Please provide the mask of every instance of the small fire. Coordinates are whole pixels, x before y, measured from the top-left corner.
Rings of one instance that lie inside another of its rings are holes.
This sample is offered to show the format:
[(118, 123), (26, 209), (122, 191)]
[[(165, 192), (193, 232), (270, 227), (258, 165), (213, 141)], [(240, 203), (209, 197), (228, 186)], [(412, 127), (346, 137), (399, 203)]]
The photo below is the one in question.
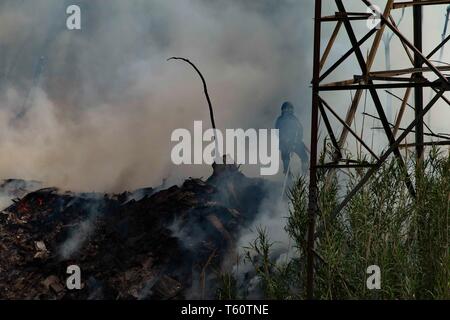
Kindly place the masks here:
[(29, 213), (31, 209), (28, 203), (26, 202), (20, 202), (18, 207), (18, 211), (20, 214), (24, 214)]

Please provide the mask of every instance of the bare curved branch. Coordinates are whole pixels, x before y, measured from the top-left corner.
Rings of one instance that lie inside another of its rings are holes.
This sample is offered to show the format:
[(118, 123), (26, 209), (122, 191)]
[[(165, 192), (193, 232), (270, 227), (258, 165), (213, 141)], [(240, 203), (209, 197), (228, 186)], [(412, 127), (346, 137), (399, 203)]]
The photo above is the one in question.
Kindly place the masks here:
[(204, 93), (206, 97), (209, 109), (212, 127), (215, 131), (216, 130), (216, 126), (215, 121), (213, 109), (210, 97), (209, 96), (208, 90), (205, 78), (195, 64), (193, 63), (188, 59), (181, 57), (172, 57), (167, 60), (167, 61), (174, 60), (181, 60), (187, 63), (193, 67), (200, 77), (202, 81), (204, 89)]

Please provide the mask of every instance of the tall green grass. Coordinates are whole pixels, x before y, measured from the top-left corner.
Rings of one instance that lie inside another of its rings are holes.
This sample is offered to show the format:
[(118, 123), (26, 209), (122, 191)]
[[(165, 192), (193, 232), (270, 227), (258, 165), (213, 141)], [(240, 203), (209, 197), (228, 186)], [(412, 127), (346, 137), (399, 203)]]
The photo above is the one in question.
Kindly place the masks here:
[[(328, 173), (322, 170), (319, 174), (319, 203), (320, 211), (317, 221), (318, 236), (315, 245), (315, 271), (314, 296), (318, 299), (450, 299), (450, 252), (449, 246), (450, 228), (449, 224), (450, 210), (450, 157), (446, 154), (433, 150), (417, 171), (415, 184), (417, 197), (411, 197), (406, 186), (404, 170), (400, 170), (395, 160), (385, 164), (381, 169), (336, 218), (331, 214), (342, 198), (361, 178), (365, 171), (361, 170), (345, 175)], [(271, 242), (267, 233), (263, 228), (258, 230), (255, 241), (247, 248), (247, 258), (252, 264), (264, 298), (271, 299), (305, 299), (305, 272), (307, 224), (307, 182), (301, 178), (290, 191), (291, 211), (287, 219), (286, 230), (295, 246), (295, 254), (292, 259), (281, 264), (271, 260)], [(367, 267), (377, 265), (381, 270), (381, 290), (369, 290), (366, 285)], [(245, 294), (237, 294), (237, 280), (233, 279), (233, 289), (220, 298), (245, 298)], [(411, 160), (409, 165), (412, 170), (417, 167)], [(245, 287), (245, 281), (239, 285)]]

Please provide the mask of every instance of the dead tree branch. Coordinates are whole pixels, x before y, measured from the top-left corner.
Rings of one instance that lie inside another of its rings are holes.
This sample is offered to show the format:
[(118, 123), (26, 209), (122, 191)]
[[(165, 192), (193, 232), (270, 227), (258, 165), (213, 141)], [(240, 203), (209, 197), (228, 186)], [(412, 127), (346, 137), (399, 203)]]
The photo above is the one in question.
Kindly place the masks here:
[(193, 67), (200, 77), (202, 81), (204, 89), (204, 93), (206, 97), (209, 109), (212, 127), (215, 131), (216, 130), (216, 126), (215, 121), (213, 109), (210, 97), (209, 96), (206, 80), (200, 71), (194, 63), (193, 63), (188, 59), (181, 57), (172, 57), (167, 60), (167, 61), (174, 60), (181, 60), (189, 64)]

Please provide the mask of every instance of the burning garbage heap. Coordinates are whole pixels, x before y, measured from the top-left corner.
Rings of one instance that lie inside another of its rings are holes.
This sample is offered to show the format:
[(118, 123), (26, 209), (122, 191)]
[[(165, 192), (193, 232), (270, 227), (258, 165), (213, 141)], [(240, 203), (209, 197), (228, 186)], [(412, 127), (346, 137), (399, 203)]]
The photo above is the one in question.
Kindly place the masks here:
[[(212, 176), (205, 181), (191, 178), (179, 186), (174, 186), (160, 191), (149, 188), (120, 194), (77, 194), (50, 188), (37, 190), (15, 200), (13, 204), (0, 213), (0, 299), (163, 299), (214, 298), (215, 280), (221, 268), (234, 256), (235, 242), (240, 230), (254, 220), (260, 204), (272, 186), (265, 180), (246, 178), (234, 165), (216, 165)], [(67, 269), (71, 264), (81, 267), (82, 290), (69, 290), (66, 285)]]

